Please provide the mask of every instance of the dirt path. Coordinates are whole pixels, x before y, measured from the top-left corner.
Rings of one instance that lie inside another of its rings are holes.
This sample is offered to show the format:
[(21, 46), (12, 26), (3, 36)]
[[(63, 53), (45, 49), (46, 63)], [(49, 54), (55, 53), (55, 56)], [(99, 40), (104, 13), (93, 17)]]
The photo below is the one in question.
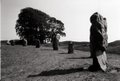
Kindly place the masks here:
[[(2, 81), (120, 81), (120, 73), (110, 73), (96, 72), (92, 72), (86, 71), (81, 68), (85, 67), (89, 67), (87, 66), (91, 65), (92, 61), (90, 58), (86, 58), (89, 56), (89, 53), (75, 50), (75, 53), (73, 54), (67, 54), (67, 50), (63, 49), (59, 49), (59, 51), (53, 51), (52, 48), (48, 47), (35, 48), (34, 46), (27, 46), (25, 47), (17, 45), (15, 46), (11, 46), (5, 45), (1, 47), (2, 52), (1, 53), (1, 57), (2, 57), (1, 61), (2, 67), (1, 66), (2, 77)], [(108, 54), (109, 64), (110, 62), (112, 66), (113, 65), (117, 67), (120, 67), (120, 55), (114, 54)]]

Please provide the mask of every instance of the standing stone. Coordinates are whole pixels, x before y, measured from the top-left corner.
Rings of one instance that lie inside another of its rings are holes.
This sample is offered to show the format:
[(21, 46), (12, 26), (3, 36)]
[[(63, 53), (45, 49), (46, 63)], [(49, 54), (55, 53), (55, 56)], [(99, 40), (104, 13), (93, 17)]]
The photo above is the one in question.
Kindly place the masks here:
[(94, 71), (101, 70), (106, 71), (107, 67), (107, 62), (106, 49), (108, 44), (107, 43), (108, 38), (107, 33), (107, 26), (106, 21), (100, 14), (96, 12), (97, 13), (95, 13), (90, 17), (91, 25), (92, 23), (90, 30), (90, 48), (91, 56), (93, 59), (93, 65), (89, 67), (89, 70)]
[(36, 41), (36, 48), (40, 48), (40, 40), (38, 38)]
[(11, 40), (11, 45), (14, 46), (15, 45), (15, 41), (13, 40)]
[(28, 40), (24, 39), (21, 41), (23, 42), (23, 46), (27, 46), (27, 41)]
[(52, 36), (52, 42), (53, 50), (58, 50), (59, 40), (57, 39), (57, 35), (54, 33)]
[(74, 53), (73, 42), (70, 41), (68, 45), (68, 54)]
[(9, 45), (11, 44), (9, 40), (8, 39), (6, 44)]

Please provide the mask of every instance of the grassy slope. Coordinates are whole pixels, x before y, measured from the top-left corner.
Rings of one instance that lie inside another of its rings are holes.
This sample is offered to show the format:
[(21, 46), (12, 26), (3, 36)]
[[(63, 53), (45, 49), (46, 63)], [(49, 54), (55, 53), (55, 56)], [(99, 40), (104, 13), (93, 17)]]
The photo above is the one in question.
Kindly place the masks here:
[(106, 50), (110, 53), (115, 53), (120, 54), (120, 40), (119, 40), (109, 43), (108, 50)]
[[(120, 73), (109, 73), (97, 72), (93, 72), (85, 71), (80, 68), (85, 67), (89, 67), (87, 66), (91, 65), (92, 61), (91, 59), (85, 58), (89, 56), (89, 52), (84, 52), (76, 50), (74, 54), (67, 54), (67, 50), (65, 49), (59, 49), (59, 51), (53, 51), (51, 47), (42, 47), (37, 49), (33, 46), (29, 46), (25, 47), (18, 45), (14, 46), (6, 45), (2, 45), (1, 47), (2, 53), (1, 51), (2, 63), (1, 61), (2, 67), (1, 66), (2, 76), (2, 81), (74, 81), (72, 80), (77, 81), (120, 81)], [(108, 56), (109, 62), (113, 65), (117, 67), (120, 67), (120, 56), (118, 55), (109, 54)]]
[[(107, 50), (108, 53), (113, 53), (120, 54), (120, 40), (119, 40), (109, 43)], [(84, 51), (89, 51), (89, 42), (75, 42), (74, 40), (74, 49)], [(63, 45), (63, 48), (67, 48), (68, 44), (68, 41), (65, 41), (60, 43), (62, 47)]]
[[(120, 54), (120, 40), (115, 40), (117, 41), (110, 42), (107, 49), (107, 52), (110, 53)], [(73, 41), (74, 45), (74, 49), (76, 50), (85, 51), (89, 51), (89, 42), (81, 42)], [(63, 41), (65, 42), (60, 42), (60, 46), (61, 46), (66, 49), (68, 46), (68, 42), (70, 41)], [(6, 40), (2, 41), (0, 42), (5, 45), (6, 44)], [(52, 46), (50, 45), (45, 45), (48, 46)]]

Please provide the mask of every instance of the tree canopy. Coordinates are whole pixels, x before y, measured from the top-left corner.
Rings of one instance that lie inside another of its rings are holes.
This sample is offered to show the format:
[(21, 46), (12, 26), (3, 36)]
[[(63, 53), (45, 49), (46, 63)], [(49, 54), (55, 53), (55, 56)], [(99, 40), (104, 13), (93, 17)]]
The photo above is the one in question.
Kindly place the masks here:
[(28, 7), (27, 8), (21, 9), (20, 14), (18, 16), (18, 20), (16, 21), (16, 25), (15, 27), (17, 35), (20, 35), (18, 36), (22, 39), (27, 39), (28, 41), (28, 43), (30, 43), (34, 41), (35, 39), (39, 39), (42, 44), (44, 40), (48, 38), (51, 39), (51, 35), (54, 33), (58, 34), (62, 36), (65, 36), (66, 35), (65, 32), (63, 32), (65, 28), (64, 27), (64, 23), (59, 20), (55, 19), (57, 18), (51, 17), (47, 14), (39, 10)]

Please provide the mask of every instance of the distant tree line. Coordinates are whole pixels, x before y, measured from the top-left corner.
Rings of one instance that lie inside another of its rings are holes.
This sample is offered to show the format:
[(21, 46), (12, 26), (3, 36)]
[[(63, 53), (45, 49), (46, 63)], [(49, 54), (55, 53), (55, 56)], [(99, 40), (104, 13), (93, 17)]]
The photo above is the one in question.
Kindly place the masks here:
[(66, 36), (65, 32), (64, 31), (65, 27), (64, 29), (64, 23), (62, 21), (55, 19), (57, 18), (51, 17), (47, 14), (39, 10), (31, 8), (32, 7), (26, 7), (28, 8), (21, 9), (21, 10), (18, 16), (18, 20), (16, 21), (16, 25), (15, 27), (17, 35), (19, 35), (20, 39), (26, 39), (28, 42), (28, 44), (33, 44), (36, 39), (38, 40), (39, 39), (41, 43), (44, 43), (45, 40), (49, 40), (50, 42), (52, 40), (52, 36), (55, 34), (57, 35), (59, 34), (61, 36)]

